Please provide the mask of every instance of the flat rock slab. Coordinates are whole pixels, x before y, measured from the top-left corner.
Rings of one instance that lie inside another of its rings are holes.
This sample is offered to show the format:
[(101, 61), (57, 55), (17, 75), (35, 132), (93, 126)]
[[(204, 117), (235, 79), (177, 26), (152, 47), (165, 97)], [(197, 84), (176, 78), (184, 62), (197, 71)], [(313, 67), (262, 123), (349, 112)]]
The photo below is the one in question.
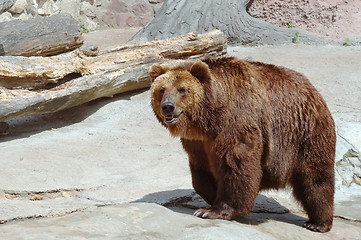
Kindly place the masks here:
[(333, 231), (325, 234), (316, 234), (300, 227), (304, 219), (291, 214), (278, 215), (266, 214), (252, 214), (234, 221), (214, 220), (208, 220), (197, 218), (185, 213), (180, 213), (158, 205), (149, 203), (128, 203), (119, 205), (94, 208), (74, 213), (70, 215), (53, 218), (43, 218), (7, 224), (1, 227), (0, 238), (5, 239), (48, 239), (52, 238), (59, 239), (162, 239), (197, 239), (201, 240), (209, 239), (213, 240), (224, 239), (242, 239), (263, 240), (282, 239), (286, 240), (293, 239), (309, 239), (316, 238), (321, 240), (326, 239), (341, 239), (346, 236), (350, 239), (357, 239), (361, 233), (360, 224), (347, 223), (343, 220), (336, 219)]
[[(2, 168), (0, 176), (0, 224), (0, 239), (47, 239), (51, 238), (72, 239), (194, 239), (360, 239), (361, 233), (361, 189), (360, 185), (343, 186), (341, 179), (337, 178), (334, 227), (330, 233), (324, 234), (314, 233), (300, 227), (306, 216), (298, 204), (293, 201), (289, 191), (261, 193), (251, 214), (236, 221), (205, 220), (190, 216), (196, 208), (204, 206), (204, 202), (193, 193), (186, 154), (182, 149), (179, 139), (172, 138), (167, 131), (156, 120), (150, 108), (150, 91), (136, 91), (90, 102), (78, 107), (52, 114), (18, 118), (8, 121), (10, 127), (8, 135), (0, 135), (0, 164)], [(229, 48), (228, 53), (239, 57), (268, 62), (292, 68), (305, 74), (324, 96), (334, 116), (338, 130), (337, 159), (342, 157), (352, 146), (360, 150), (361, 113), (359, 95), (361, 89), (360, 48), (327, 47), (283, 46), (281, 47)]]

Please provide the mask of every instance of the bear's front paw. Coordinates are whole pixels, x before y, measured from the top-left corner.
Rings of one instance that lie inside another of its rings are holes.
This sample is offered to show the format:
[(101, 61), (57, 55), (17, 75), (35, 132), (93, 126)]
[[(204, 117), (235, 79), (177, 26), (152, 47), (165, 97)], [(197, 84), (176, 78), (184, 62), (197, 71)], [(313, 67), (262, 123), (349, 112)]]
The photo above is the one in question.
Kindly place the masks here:
[(223, 219), (228, 220), (232, 219), (233, 216), (235, 211), (234, 210), (234, 209), (225, 204), (223, 205), (226, 205), (221, 208), (217, 207), (205, 208), (198, 209), (193, 215), (201, 218), (214, 219)]
[(303, 224), (303, 228), (304, 227), (312, 231), (324, 233), (330, 231), (330, 230), (332, 226), (332, 222), (330, 223), (317, 224), (308, 222), (306, 222)]

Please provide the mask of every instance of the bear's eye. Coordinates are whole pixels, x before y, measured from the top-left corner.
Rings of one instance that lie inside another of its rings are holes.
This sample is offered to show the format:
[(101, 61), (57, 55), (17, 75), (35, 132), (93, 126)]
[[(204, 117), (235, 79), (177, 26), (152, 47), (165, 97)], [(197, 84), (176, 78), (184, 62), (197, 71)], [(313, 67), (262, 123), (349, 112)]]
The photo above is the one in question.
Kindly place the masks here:
[(186, 93), (186, 89), (184, 88), (179, 88), (178, 91), (180, 94), (185, 94)]
[(161, 95), (163, 95), (165, 91), (164, 87), (163, 89), (162, 87), (159, 91)]

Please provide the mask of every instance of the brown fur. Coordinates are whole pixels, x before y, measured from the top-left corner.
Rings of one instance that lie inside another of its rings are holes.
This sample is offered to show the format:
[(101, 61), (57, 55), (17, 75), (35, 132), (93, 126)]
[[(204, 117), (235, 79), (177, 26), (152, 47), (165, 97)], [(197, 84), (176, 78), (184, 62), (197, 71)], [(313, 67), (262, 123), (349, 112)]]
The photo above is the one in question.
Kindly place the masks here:
[[(189, 63), (171, 68), (165, 68), (155, 64), (150, 71), (152, 82), (152, 107), (157, 118), (167, 128), (173, 136), (179, 136), (185, 150), (188, 154), (194, 189), (212, 206), (207, 209), (200, 209), (194, 214), (200, 217), (229, 219), (249, 213), (253, 207), (258, 192), (264, 189), (292, 187), (295, 198), (301, 202), (309, 217), (309, 221), (303, 225), (313, 231), (326, 232), (331, 229), (333, 220), (335, 135), (334, 121), (322, 97), (305, 76), (290, 69), (257, 62), (242, 61), (232, 57), (215, 59), (207, 58), (201, 62)], [(171, 105), (168, 110), (166, 104)]]

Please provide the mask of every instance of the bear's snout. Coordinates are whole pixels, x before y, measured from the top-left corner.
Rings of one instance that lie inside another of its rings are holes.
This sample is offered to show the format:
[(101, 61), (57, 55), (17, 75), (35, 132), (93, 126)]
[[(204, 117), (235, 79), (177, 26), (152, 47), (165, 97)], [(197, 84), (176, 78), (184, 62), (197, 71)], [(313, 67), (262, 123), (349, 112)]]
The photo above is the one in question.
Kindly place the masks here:
[(173, 102), (166, 101), (168, 102), (163, 102), (162, 105), (162, 110), (164, 115), (166, 116), (173, 115), (175, 108), (175, 106)]

